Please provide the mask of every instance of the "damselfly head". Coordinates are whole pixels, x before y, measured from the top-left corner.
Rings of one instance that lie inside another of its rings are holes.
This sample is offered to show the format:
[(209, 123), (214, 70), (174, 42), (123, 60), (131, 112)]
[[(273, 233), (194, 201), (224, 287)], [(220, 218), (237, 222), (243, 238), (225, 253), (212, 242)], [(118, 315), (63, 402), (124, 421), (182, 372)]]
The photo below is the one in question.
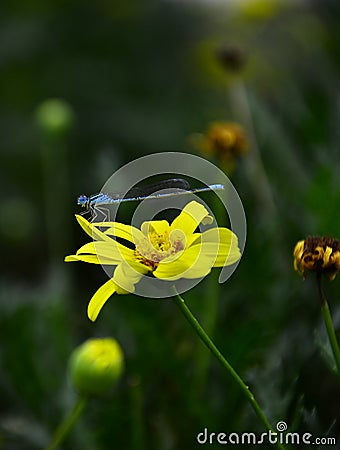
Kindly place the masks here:
[(81, 205), (82, 207), (86, 207), (88, 205), (89, 199), (86, 195), (80, 195), (77, 200), (77, 205)]

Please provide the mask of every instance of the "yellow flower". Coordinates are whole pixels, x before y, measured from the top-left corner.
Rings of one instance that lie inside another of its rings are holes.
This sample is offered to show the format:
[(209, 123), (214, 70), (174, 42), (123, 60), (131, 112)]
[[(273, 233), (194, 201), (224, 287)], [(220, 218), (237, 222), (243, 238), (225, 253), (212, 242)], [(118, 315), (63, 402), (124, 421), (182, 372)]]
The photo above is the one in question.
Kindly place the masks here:
[(323, 237), (309, 236), (304, 240), (297, 243), (294, 250), (294, 269), (303, 276), (306, 271), (313, 271), (322, 273), (332, 281), (340, 270), (340, 241), (336, 239)]
[(248, 148), (248, 144), (245, 132), (241, 126), (232, 122), (214, 122), (209, 127), (206, 133), (206, 146), (205, 148), (208, 153), (216, 154), (221, 158), (227, 158), (239, 156), (246, 152)]
[[(92, 298), (88, 306), (88, 317), (94, 322), (102, 308), (112, 294), (125, 294), (134, 292), (136, 283), (145, 275), (152, 275), (160, 280), (173, 281), (182, 278), (192, 279), (204, 277), (210, 272), (212, 267), (222, 267), (235, 263), (241, 256), (236, 235), (227, 228), (211, 228), (202, 233), (194, 232), (199, 225), (212, 223), (212, 218), (204, 206), (195, 201), (190, 201), (170, 225), (166, 220), (158, 220), (143, 223), (140, 230), (132, 226), (114, 222), (107, 222), (89, 223), (84, 217), (77, 215), (76, 217), (80, 225), (93, 241), (82, 246), (76, 253), (65, 258), (65, 262), (80, 261), (97, 264), (116, 266), (113, 276), (99, 288)], [(122, 241), (128, 241), (130, 246), (123, 245)]]
[(191, 137), (191, 144), (204, 154), (212, 158), (216, 158), (227, 173), (231, 173), (233, 171), (236, 160), (248, 151), (249, 143), (245, 130), (238, 124), (233, 122), (212, 122), (209, 126), (207, 130), (204, 134), (197, 134)]

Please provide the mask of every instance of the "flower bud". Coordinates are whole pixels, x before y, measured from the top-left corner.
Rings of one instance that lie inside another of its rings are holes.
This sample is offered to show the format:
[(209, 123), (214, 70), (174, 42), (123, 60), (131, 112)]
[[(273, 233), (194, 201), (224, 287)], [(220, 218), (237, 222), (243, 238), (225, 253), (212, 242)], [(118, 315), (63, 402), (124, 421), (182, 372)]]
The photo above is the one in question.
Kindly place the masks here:
[(87, 341), (75, 349), (71, 355), (69, 365), (69, 375), (75, 389), (81, 394), (87, 396), (99, 396), (104, 395), (110, 391), (120, 376), (123, 370), (123, 353), (121, 348), (117, 341), (111, 338), (95, 338)]
[(40, 104), (35, 113), (36, 122), (43, 135), (49, 138), (53, 139), (61, 137), (67, 134), (72, 127), (74, 120), (74, 114), (69, 104), (63, 100), (57, 99), (49, 99)]

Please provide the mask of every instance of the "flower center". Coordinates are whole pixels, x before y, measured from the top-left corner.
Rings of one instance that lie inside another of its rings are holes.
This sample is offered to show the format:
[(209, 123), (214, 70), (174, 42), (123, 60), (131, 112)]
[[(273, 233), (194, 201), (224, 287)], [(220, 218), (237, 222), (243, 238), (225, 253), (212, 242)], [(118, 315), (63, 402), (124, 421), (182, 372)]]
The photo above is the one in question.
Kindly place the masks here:
[(170, 256), (172, 256), (184, 250), (185, 246), (185, 235), (183, 231), (179, 230), (173, 230), (170, 234), (166, 231), (162, 233), (156, 233), (155, 231), (151, 231), (141, 240), (136, 243), (135, 255), (136, 259), (146, 265), (153, 272), (158, 266), (159, 262)]

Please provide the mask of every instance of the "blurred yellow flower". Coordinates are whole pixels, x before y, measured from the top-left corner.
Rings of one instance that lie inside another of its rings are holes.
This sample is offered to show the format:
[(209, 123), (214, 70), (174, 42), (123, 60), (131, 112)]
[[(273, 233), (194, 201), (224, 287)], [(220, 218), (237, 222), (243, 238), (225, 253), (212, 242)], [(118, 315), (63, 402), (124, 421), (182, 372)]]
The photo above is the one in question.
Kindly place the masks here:
[(194, 146), (207, 156), (216, 158), (227, 172), (231, 172), (234, 167), (235, 160), (248, 151), (249, 143), (245, 131), (239, 124), (232, 122), (224, 122), (214, 122), (210, 124), (205, 134), (201, 135), (196, 135), (192, 141)]
[(314, 271), (323, 274), (332, 281), (340, 270), (340, 241), (330, 237), (328, 238), (324, 237), (310, 236), (296, 244), (294, 251), (294, 268), (299, 274), (304, 275), (306, 271)]
[(245, 2), (235, 2), (235, 6), (237, 3), (239, 13), (243, 18), (253, 20), (268, 20), (274, 17), (284, 10), (288, 8), (290, 2), (286, 0), (249, 0)]
[[(88, 315), (90, 320), (94, 321), (107, 300), (115, 293), (120, 294), (134, 293), (135, 284), (139, 282), (143, 275), (150, 274), (159, 279), (170, 281), (182, 278), (192, 279), (204, 277), (210, 272), (212, 267), (222, 267), (235, 263), (241, 256), (236, 235), (229, 229), (220, 227), (208, 229), (202, 233), (194, 232), (199, 225), (212, 223), (212, 218), (204, 206), (195, 201), (190, 201), (170, 225), (166, 220), (158, 220), (143, 223), (140, 230), (132, 226), (114, 222), (106, 222), (90, 223), (83, 216), (75, 216), (83, 229), (94, 241), (84, 245), (75, 254), (66, 257), (65, 262), (80, 261), (97, 264), (117, 266), (112, 277), (94, 294), (88, 306)], [(127, 241), (130, 246), (122, 245), (122, 240)]]

